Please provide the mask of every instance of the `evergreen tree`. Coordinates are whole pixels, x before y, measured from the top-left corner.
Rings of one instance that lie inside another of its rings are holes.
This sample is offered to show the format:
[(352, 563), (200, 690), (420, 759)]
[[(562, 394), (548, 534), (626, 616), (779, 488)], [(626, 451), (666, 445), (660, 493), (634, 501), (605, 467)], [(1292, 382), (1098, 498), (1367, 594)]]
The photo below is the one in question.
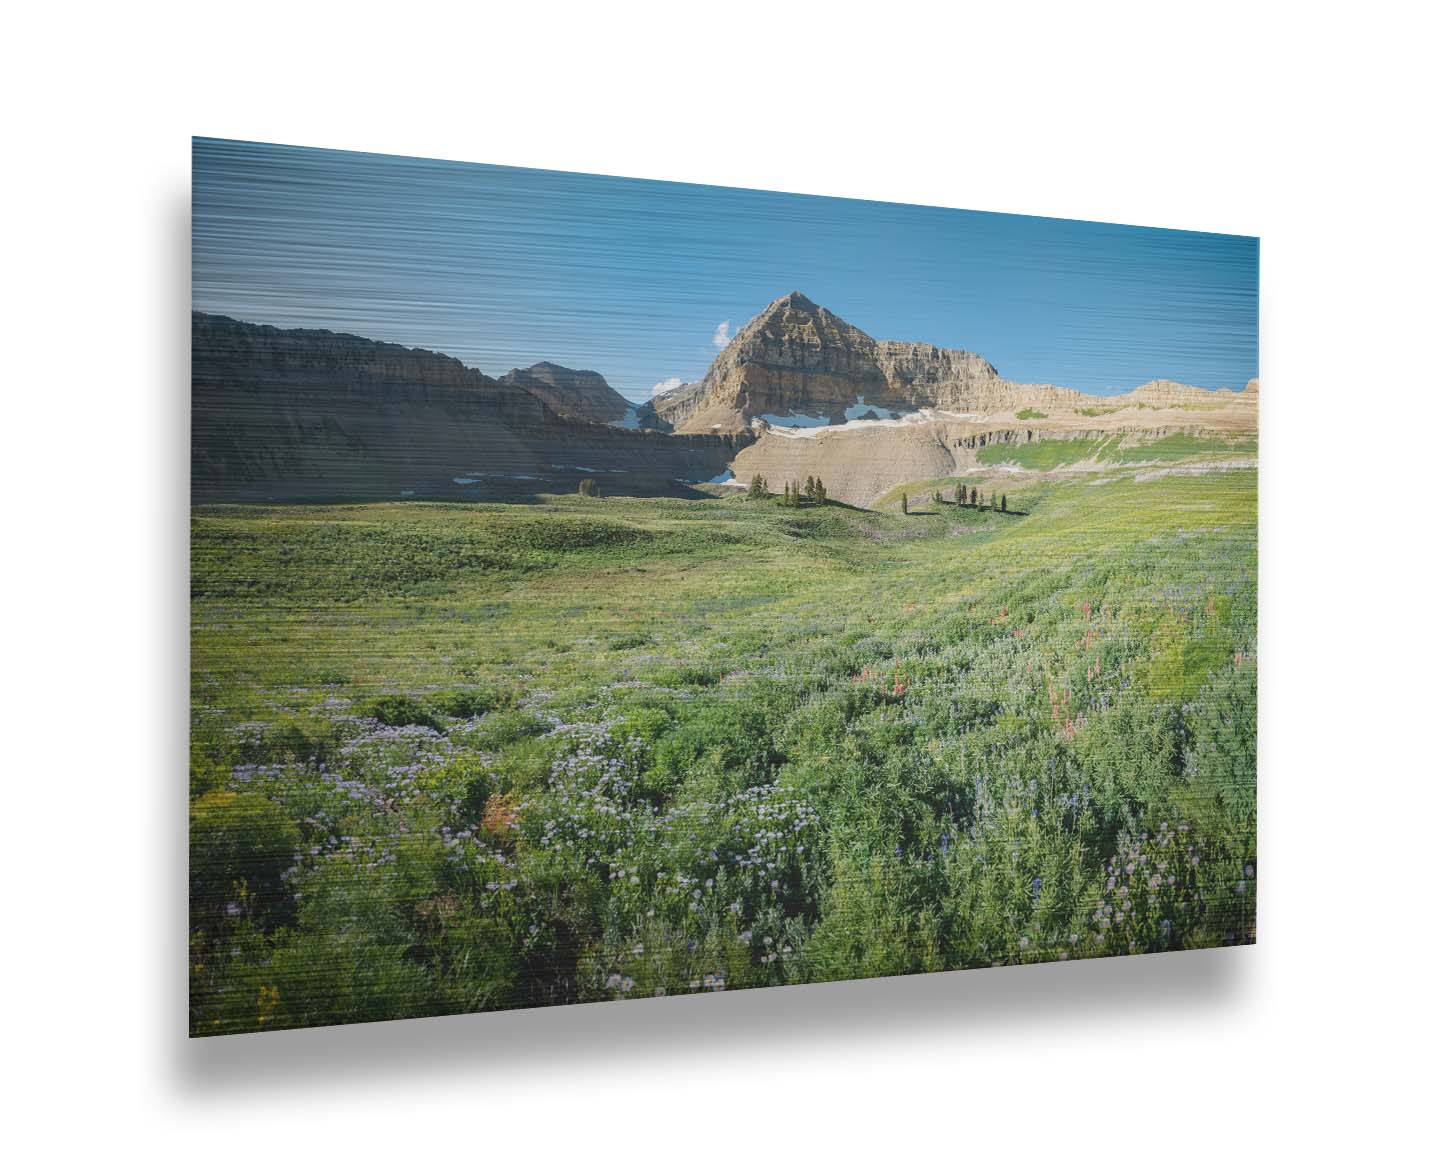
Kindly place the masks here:
[(955, 502), (957, 507), (962, 506), (965, 502), (965, 486), (963, 482), (957, 482), (955, 489)]
[(823, 482), (817, 476), (815, 484), (815, 492), (816, 498), (819, 503), (824, 504), (827, 500), (827, 493)]
[(748, 493), (749, 498), (754, 499), (758, 499), (765, 494), (765, 482), (763, 477), (757, 473), (753, 475), (749, 486)]
[(902, 492), (901, 499), (901, 511), (902, 515), (908, 515), (908, 499), (906, 494)]
[(1000, 510), (1003, 512), (1007, 511), (1007, 501), (1006, 496), (1002, 494), (1000, 498)]
[(977, 506), (979, 499), (979, 491), (978, 486), (970, 488), (970, 505), (973, 507)]
[(989, 499), (990, 507), (993, 511), (997, 506), (997, 501), (996, 494), (992, 492)]

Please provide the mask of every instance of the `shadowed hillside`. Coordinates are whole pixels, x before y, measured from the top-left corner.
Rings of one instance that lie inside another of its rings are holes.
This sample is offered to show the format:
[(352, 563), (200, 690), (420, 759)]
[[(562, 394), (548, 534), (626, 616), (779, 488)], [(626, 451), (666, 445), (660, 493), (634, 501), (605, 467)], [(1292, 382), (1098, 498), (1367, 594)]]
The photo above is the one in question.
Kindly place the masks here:
[(583, 476), (599, 476), (605, 493), (638, 495), (691, 494), (679, 481), (704, 481), (721, 472), (752, 436), (669, 436), (650, 430), (621, 428), (561, 414), (516, 380), (495, 380), (444, 355), (322, 330), (285, 330), (195, 312), (192, 318), (192, 500), (196, 502), (378, 499), (431, 496), (514, 499), (542, 492), (573, 491)]

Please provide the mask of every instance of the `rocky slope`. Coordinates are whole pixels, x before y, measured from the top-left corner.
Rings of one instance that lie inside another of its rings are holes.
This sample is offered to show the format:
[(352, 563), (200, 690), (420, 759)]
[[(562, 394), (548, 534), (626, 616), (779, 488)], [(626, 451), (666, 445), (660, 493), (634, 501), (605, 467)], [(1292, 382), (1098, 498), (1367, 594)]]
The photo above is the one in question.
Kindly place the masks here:
[(845, 423), (846, 411), (862, 403), (887, 410), (914, 411), (927, 408), (956, 413), (989, 414), (1034, 409), (1049, 413), (1145, 405), (1160, 407), (1222, 407), (1247, 395), (1226, 390), (1215, 392), (1166, 381), (1153, 381), (1124, 396), (1100, 398), (1054, 385), (1019, 384), (1003, 379), (993, 365), (974, 353), (927, 344), (877, 340), (795, 291), (771, 304), (738, 332), (700, 381), (655, 399), (657, 414), (681, 432), (738, 431), (758, 418), (801, 416), (832, 424)]
[[(1073, 413), (1021, 421), (1012, 416), (957, 418), (931, 414), (898, 421), (851, 422), (842, 427), (813, 429), (798, 433), (764, 429), (754, 443), (739, 452), (731, 467), (737, 481), (746, 485), (755, 474), (763, 475), (773, 491), (811, 475), (821, 477), (832, 499), (868, 508), (895, 485), (917, 480), (967, 476), (992, 471), (980, 462), (979, 451), (993, 445), (1026, 445), (1041, 441), (1085, 439), (1132, 449), (1177, 434), (1234, 441), (1238, 445), (1250, 443), (1255, 433), (1254, 409), (1235, 402), (1228, 406), (1197, 409), (1123, 407), (1094, 418)], [(1086, 468), (1104, 465), (1079, 463), (1069, 467)]]
[(654, 403), (657, 413), (681, 432), (732, 431), (746, 427), (754, 418), (795, 413), (840, 424), (847, 409), (861, 401), (885, 409), (937, 408), (958, 411), (992, 411), (1038, 403), (1073, 409), (1093, 400), (1076, 391), (1049, 386), (1019, 385), (1004, 380), (990, 363), (974, 353), (925, 344), (877, 340), (795, 291), (771, 304), (739, 331), (699, 382), (659, 397)]
[(197, 502), (458, 497), (522, 498), (538, 491), (574, 491), (583, 476), (598, 476), (606, 493), (640, 495), (692, 495), (679, 481), (705, 481), (720, 473), (753, 436), (672, 436), (654, 431), (618, 428), (561, 414), (515, 380), (495, 380), (444, 355), (322, 330), (282, 329), (197, 313), (192, 315), (192, 500)]
[(514, 369), (499, 379), (502, 384), (517, 386), (539, 397), (558, 414), (604, 423), (622, 421), (633, 406), (611, 387), (600, 373), (587, 370), (576, 370), (548, 362), (542, 362), (525, 369)]
[(1130, 447), (1179, 433), (1244, 439), (1255, 435), (1258, 412), (1258, 381), (1251, 381), (1243, 391), (1201, 389), (1166, 380), (1152, 381), (1123, 396), (1098, 397), (1053, 385), (1024, 385), (1005, 380), (990, 363), (974, 353), (925, 344), (877, 340), (796, 292), (777, 300), (741, 329), (700, 381), (654, 400), (655, 411), (682, 432), (758, 430), (758, 439), (739, 454), (732, 467), (738, 482), (763, 474), (773, 489), (811, 474), (823, 478), (833, 499), (868, 506), (898, 483), (981, 471), (977, 453), (987, 445), (1027, 443), (1044, 439), (1105, 438)]

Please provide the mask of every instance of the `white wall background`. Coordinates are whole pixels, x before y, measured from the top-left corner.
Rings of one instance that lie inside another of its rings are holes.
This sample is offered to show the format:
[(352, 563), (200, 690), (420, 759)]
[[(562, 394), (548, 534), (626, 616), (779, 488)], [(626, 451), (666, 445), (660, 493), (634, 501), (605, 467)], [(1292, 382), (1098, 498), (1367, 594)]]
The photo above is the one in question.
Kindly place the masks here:
[[(985, 5), (781, 3), (706, 5), (353, 3), (331, 7), (252, 1), (230, 5), (22, 5), (6, 14), (3, 453), (8, 533), (3, 715), (5, 1043), (16, 1147), (96, 1143), (131, 1131), (152, 1148), (349, 1147), (1016, 1147), (1412, 1145), (1433, 1137), (1437, 793), (1436, 328), (1435, 38), (1418, 5)], [(200, 1042), (185, 1041), (183, 924), (189, 136), (193, 133), (1262, 235), (1262, 942), (1241, 950)]]

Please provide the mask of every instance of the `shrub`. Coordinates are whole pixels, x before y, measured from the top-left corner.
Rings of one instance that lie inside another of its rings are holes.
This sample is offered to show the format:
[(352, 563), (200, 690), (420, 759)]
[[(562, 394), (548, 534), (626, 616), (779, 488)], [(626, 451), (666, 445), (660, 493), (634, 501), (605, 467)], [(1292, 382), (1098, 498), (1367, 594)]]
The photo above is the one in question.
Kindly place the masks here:
[(547, 725), (531, 714), (517, 709), (505, 709), (487, 714), (482, 724), (482, 730), (471, 737), (475, 746), (496, 750), (546, 731)]
[(683, 724), (659, 739), (654, 748), (652, 776), (647, 773), (647, 786), (672, 787), (683, 781), (702, 783), (701, 795), (724, 794), (767, 782), (775, 757), (772, 723), (762, 702), (753, 700), (727, 701), (714, 700), (692, 711)]
[(431, 694), (426, 701), (434, 713), (458, 719), (468, 719), (483, 715), (493, 710), (501, 701), (501, 693), (488, 687), (447, 690)]
[(277, 804), (259, 795), (223, 791), (206, 793), (192, 804), (190, 828), (190, 864), (192, 911), (202, 919), (228, 913), (232, 915), (253, 898), (261, 910), (272, 910), (283, 893), (283, 875), (290, 867), (301, 842), (298, 827)]
[(302, 720), (288, 720), (272, 727), (267, 733), (265, 742), (271, 759), (278, 761), (292, 759), (300, 763), (325, 761), (333, 745), (331, 724), (323, 718), (306, 717)]
[(274, 723), (248, 725), (236, 738), (233, 749), (215, 750), (215, 758), (224, 759), (223, 751), (234, 751), (247, 760), (254, 763), (317, 762), (326, 759), (333, 746), (332, 726), (328, 718), (313, 716), (287, 717)]
[(433, 714), (417, 701), (410, 697), (392, 694), (379, 697), (371, 701), (365, 714), (389, 727), (425, 726), (437, 729), (442, 727)]
[(462, 824), (469, 824), (478, 820), (493, 790), (493, 785), (488, 766), (488, 759), (484, 755), (466, 751), (437, 767), (428, 770), (419, 778), (424, 794), (445, 806), (453, 819)]
[(642, 754), (674, 723), (668, 712), (660, 708), (641, 705), (627, 708), (623, 718), (617, 722), (611, 730), (612, 737), (623, 744), (636, 743)]
[(219, 1025), (214, 1031), (308, 1027), (408, 1017), (433, 1012), (431, 985), (424, 969), (404, 958), (404, 949), (348, 934), (306, 935), (288, 932), (263, 969), (238, 973), (232, 990), (218, 1013)]
[(504, 788), (525, 791), (541, 788), (550, 775), (553, 758), (553, 749), (546, 740), (532, 736), (508, 744), (496, 754), (493, 764), (494, 773)]
[(1205, 916), (1200, 869), (1209, 852), (1187, 825), (1162, 822), (1157, 833), (1142, 832), (1137, 838), (1123, 833), (1115, 854), (1104, 867), (1102, 886), (1090, 917), (1095, 932), (1109, 952), (1147, 952), (1162, 951), (1197, 943), (1189, 938)]

